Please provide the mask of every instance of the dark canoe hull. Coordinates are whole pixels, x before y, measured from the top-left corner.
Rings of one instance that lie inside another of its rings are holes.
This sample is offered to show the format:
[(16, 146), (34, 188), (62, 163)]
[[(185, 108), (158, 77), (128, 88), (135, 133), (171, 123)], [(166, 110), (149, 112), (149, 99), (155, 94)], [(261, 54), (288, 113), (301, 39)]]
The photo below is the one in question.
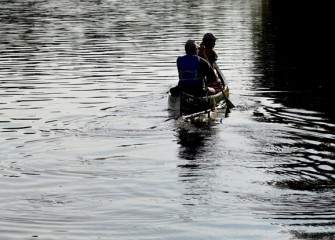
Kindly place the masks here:
[(217, 94), (200, 97), (193, 96), (185, 93), (181, 93), (177, 96), (171, 96), (170, 94), (169, 101), (169, 108), (177, 113), (178, 111), (178, 115), (187, 115), (197, 113), (202, 113), (212, 111), (220, 104), (220, 105), (225, 106), (226, 102), (225, 98), (229, 96), (229, 89), (225, 87), (224, 92), (225, 96), (224, 96), (222, 91), (218, 92)]
[(222, 92), (222, 91), (214, 95), (212, 95), (201, 97), (196, 97), (185, 93), (181, 93), (180, 100), (180, 108), (181, 114), (190, 114), (199, 112), (203, 112), (208, 110), (214, 110), (218, 104), (224, 101), (224, 96)]

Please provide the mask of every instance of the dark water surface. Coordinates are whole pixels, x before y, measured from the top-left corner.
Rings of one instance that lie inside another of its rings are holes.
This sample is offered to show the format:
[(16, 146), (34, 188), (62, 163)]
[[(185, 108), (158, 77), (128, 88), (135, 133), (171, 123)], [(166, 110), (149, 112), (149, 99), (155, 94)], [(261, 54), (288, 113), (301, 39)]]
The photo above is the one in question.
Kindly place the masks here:
[[(203, 1), (53, 0), (2, 1), (0, 7), (0, 197), (0, 239), (235, 239), (333, 239), (335, 235), (334, 181), (335, 175), (335, 125), (320, 96), (289, 87), (277, 88), (276, 81), (285, 75), (278, 66), (278, 47), (266, 18), (272, 16), (266, 3), (259, 1)], [(226, 119), (224, 112), (218, 111), (216, 118), (210, 122), (194, 124), (174, 119), (167, 107), (167, 90), (177, 82), (176, 57), (183, 54), (183, 43), (190, 38), (200, 39), (208, 31), (214, 32), (219, 39), (216, 48), (219, 55), (219, 64), (229, 82), (232, 102), (237, 106)]]

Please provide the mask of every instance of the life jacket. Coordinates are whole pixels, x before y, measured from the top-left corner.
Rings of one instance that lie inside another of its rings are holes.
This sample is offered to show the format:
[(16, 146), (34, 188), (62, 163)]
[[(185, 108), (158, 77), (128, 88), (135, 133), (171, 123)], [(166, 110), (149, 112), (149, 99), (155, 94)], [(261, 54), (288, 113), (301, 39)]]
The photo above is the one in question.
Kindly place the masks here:
[(183, 89), (197, 89), (202, 91), (204, 88), (204, 83), (202, 78), (199, 74), (200, 64), (200, 58), (199, 56), (191, 55), (186, 55), (179, 58), (178, 61), (179, 81), (178, 86), (182, 88)]

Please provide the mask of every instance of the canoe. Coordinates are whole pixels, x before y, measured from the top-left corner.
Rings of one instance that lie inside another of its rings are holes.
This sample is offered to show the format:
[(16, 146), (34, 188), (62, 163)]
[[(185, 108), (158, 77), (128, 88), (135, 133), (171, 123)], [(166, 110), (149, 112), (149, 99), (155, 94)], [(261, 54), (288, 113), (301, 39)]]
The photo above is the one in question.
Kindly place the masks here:
[(175, 116), (183, 116), (187, 115), (189, 116), (193, 116), (205, 113), (208, 113), (208, 117), (211, 111), (215, 110), (215, 109), (219, 104), (226, 108), (226, 113), (229, 113), (231, 109), (236, 106), (230, 101), (229, 96), (229, 90), (227, 82), (225, 77), (219, 67), (214, 63), (215, 68), (224, 87), (222, 91), (220, 91), (213, 95), (209, 95), (200, 97), (195, 96), (182, 92), (180, 93), (176, 87), (170, 89), (169, 102), (169, 109), (173, 111)]
[(180, 116), (187, 115), (192, 115), (197, 114), (208, 113), (215, 110), (218, 105), (226, 106), (226, 99), (229, 95), (229, 90), (227, 86), (224, 90), (219, 92), (214, 95), (210, 95), (198, 97), (182, 92), (176, 96), (169, 94), (169, 108), (174, 111), (179, 113)]

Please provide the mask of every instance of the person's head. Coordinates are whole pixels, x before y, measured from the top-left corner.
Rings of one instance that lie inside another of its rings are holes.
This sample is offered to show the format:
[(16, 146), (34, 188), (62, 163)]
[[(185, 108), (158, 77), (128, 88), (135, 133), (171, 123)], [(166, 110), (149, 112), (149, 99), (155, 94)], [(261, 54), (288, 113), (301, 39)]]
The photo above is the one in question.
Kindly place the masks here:
[(188, 40), (185, 45), (185, 50), (186, 54), (190, 55), (194, 55), (197, 54), (198, 48), (198, 47), (197, 43), (193, 40)]
[(215, 44), (217, 39), (215, 35), (211, 33), (208, 33), (204, 34), (201, 45), (203, 45), (207, 48), (214, 48)]

